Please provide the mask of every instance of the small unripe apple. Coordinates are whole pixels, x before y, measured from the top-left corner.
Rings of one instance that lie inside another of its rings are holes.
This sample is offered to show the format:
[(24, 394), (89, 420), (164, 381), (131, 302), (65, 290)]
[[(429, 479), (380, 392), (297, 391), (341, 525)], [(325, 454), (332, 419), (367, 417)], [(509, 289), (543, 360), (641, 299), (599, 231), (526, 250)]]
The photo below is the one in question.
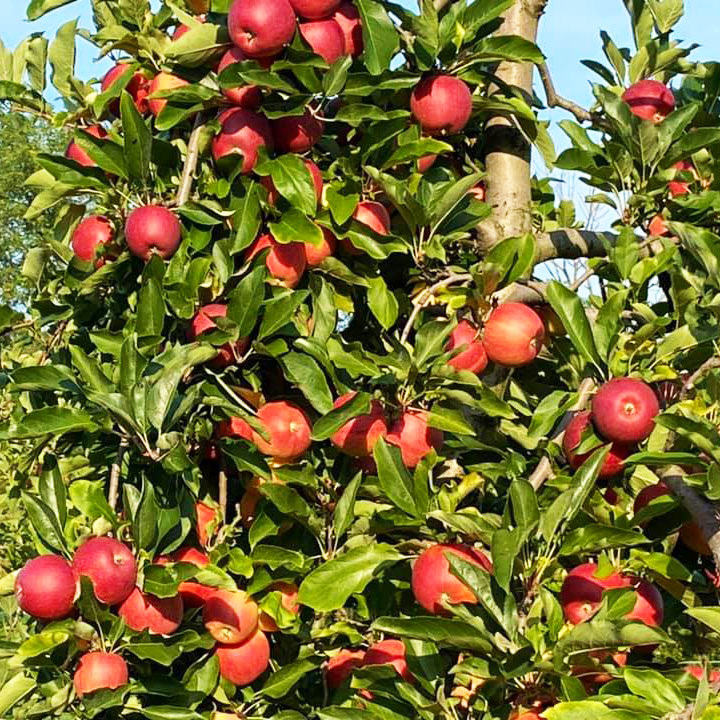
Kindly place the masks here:
[(257, 419), (262, 425), (269, 437), (269, 442), (265, 440), (257, 433), (253, 431), (253, 442), (263, 454), (271, 456), (276, 460), (288, 462), (296, 459), (303, 455), (311, 445), (311, 423), (304, 411), (298, 407), (286, 401), (269, 402), (257, 411)]
[(638, 443), (647, 438), (653, 430), (655, 419), (659, 412), (659, 402), (655, 393), (649, 385), (640, 380), (632, 378), (615, 378), (604, 384), (598, 391), (592, 401), (592, 419), (596, 429), (600, 435), (610, 441), (625, 444)]
[[(385, 436), (388, 430), (385, 412), (380, 402), (372, 399), (369, 413), (351, 419), (332, 435), (331, 442), (346, 454), (355, 457), (365, 457), (371, 455), (378, 439)], [(334, 403), (334, 408), (341, 407), (354, 398), (357, 393), (352, 391), (337, 398)]]
[[(281, 604), (284, 609), (296, 615), (300, 612), (300, 607), (297, 602), (298, 592), (298, 587), (293, 583), (284, 582), (280, 581), (272, 584), (267, 589), (271, 592), (276, 591), (281, 593)], [(276, 632), (280, 629), (273, 618), (263, 611), (259, 615), (258, 622), (260, 629), (266, 632)]]
[(40, 620), (56, 620), (68, 616), (72, 611), (78, 591), (78, 580), (74, 569), (66, 559), (58, 555), (43, 555), (29, 560), (15, 578), (15, 595), (19, 606), (23, 611)]
[[(227, 317), (227, 304), (212, 303), (201, 307), (191, 322), (188, 332), (188, 339), (192, 342), (197, 341), (205, 333), (217, 328), (214, 318)], [(210, 362), (211, 366), (218, 368), (224, 368), (236, 363), (238, 358), (246, 351), (249, 343), (249, 338), (241, 338), (233, 343), (228, 343), (219, 348), (217, 356)]]
[(334, 690), (341, 686), (352, 674), (355, 669), (363, 666), (366, 652), (362, 650), (343, 649), (336, 655), (329, 659), (325, 667), (324, 672), (326, 682), (329, 689)]
[[(566, 428), (562, 443), (563, 451), (568, 462), (573, 469), (577, 469), (591, 456), (594, 451), (579, 454), (574, 451), (581, 443), (583, 432), (591, 423), (591, 411), (582, 411), (574, 414)], [(624, 468), (624, 461), (631, 453), (631, 449), (621, 444), (613, 443), (603, 463), (598, 475), (601, 479), (614, 477), (622, 473)]]
[(417, 602), (430, 613), (441, 615), (449, 614), (442, 604), (443, 600), (454, 605), (464, 603), (477, 604), (478, 600), (473, 591), (461, 580), (452, 573), (446, 554), (452, 554), (467, 562), (490, 572), (492, 571), (492, 564), (485, 554), (469, 545), (455, 544), (436, 544), (423, 551), (413, 565), (411, 585), (414, 596)]
[(362, 53), (364, 46), (363, 40), (362, 25), (359, 13), (355, 6), (350, 2), (342, 2), (337, 8), (331, 17), (340, 27), (343, 33), (345, 41), (345, 53), (353, 57), (357, 57)]
[(151, 634), (162, 635), (169, 635), (176, 631), (182, 622), (184, 609), (182, 599), (179, 594), (168, 598), (160, 598), (148, 593), (143, 593), (139, 588), (135, 588), (125, 601), (121, 603), (118, 609), (118, 614), (125, 622), (128, 627), (139, 632), (146, 630)]
[(80, 658), (73, 677), (73, 682), (76, 694), (81, 698), (88, 694), (101, 689), (113, 690), (126, 685), (129, 681), (128, 667), (124, 659), (119, 654), (98, 651), (86, 653)]
[(365, 654), (363, 666), (376, 665), (392, 665), (400, 676), (406, 681), (410, 683), (414, 683), (414, 677), (410, 671), (406, 659), (406, 652), (404, 643), (400, 640), (396, 639), (386, 639), (372, 645), (368, 648)]
[(627, 584), (622, 576), (616, 571), (605, 577), (597, 577), (598, 567), (595, 563), (587, 563), (571, 569), (563, 583), (560, 595), (560, 600), (565, 618), (569, 622), (574, 625), (586, 621), (594, 615), (601, 605), (603, 592), (606, 590), (626, 587)]
[[(130, 94), (138, 111), (141, 114), (145, 114), (149, 109), (147, 98), (149, 91), (150, 83), (142, 72), (135, 71), (130, 79), (124, 89)], [(133, 72), (131, 66), (123, 63), (118, 63), (104, 76), (101, 85), (101, 92), (105, 92), (110, 89), (115, 82), (129, 72)], [(111, 114), (117, 117), (120, 117), (120, 102), (119, 98), (115, 98), (110, 103), (108, 107)]]
[(488, 362), (487, 354), (479, 337), (479, 329), (473, 324), (466, 320), (461, 320), (451, 333), (445, 348), (446, 352), (451, 352), (458, 349), (463, 348), (448, 361), (448, 365), (457, 370), (466, 370), (478, 374), (483, 372), (487, 366)]
[[(324, 184), (321, 172), (317, 165), (312, 161), (308, 159), (303, 159), (304, 163), (310, 172), (318, 205), (321, 201)], [(273, 206), (277, 203), (279, 195), (272, 180), (271, 176), (266, 176), (261, 179), (261, 184), (265, 187), (268, 192), (268, 203)]]
[(324, 131), (324, 123), (307, 109), (302, 115), (286, 116), (277, 118), (272, 120), (272, 130), (275, 146), (279, 152), (284, 152), (304, 153), (311, 149), (322, 136)]
[(427, 413), (420, 411), (414, 411), (406, 410), (392, 426), (387, 435), (387, 442), (400, 448), (403, 462), (407, 468), (413, 468), (433, 450), (439, 451), (443, 445), (444, 439), (442, 431), (429, 426), (427, 420)]
[[(260, 107), (262, 99), (262, 91), (258, 86), (252, 85), (247, 85), (222, 90), (224, 96), (234, 105), (249, 110), (255, 111)], [(238, 46), (234, 46), (225, 53), (221, 59), (217, 69), (218, 75), (229, 66), (247, 59), (242, 50)]]
[(340, 4), (340, 0), (290, 0), (293, 9), (297, 15), (303, 18), (311, 20), (316, 20), (324, 18), (331, 14)]
[(156, 205), (149, 205), (136, 208), (127, 217), (125, 225), (125, 238), (128, 247), (133, 254), (147, 262), (155, 254), (166, 260), (173, 256), (180, 244), (182, 237), (182, 227), (176, 215), (167, 208)]
[[(668, 190), (672, 198), (684, 195), (690, 192), (690, 181), (674, 180), (668, 183)], [(699, 177), (692, 162), (685, 160), (677, 162), (673, 166), (674, 169), (686, 173), (691, 173), (695, 181), (699, 180)]]
[(241, 171), (244, 175), (250, 173), (257, 163), (259, 147), (267, 147), (270, 151), (273, 146), (273, 136), (267, 119), (263, 115), (238, 107), (223, 111), (219, 116), (221, 127), (221, 132), (212, 139), (212, 153), (216, 162), (229, 155), (238, 154), (242, 156), (242, 166)]
[(245, 253), (245, 261), (251, 261), (254, 257), (267, 248), (270, 248), (265, 260), (266, 266), (270, 275), (282, 285), (289, 288), (295, 288), (299, 283), (305, 271), (307, 263), (304, 243), (296, 242), (284, 244), (278, 243), (271, 234), (267, 233), (258, 237)]
[[(190, 581), (182, 581), (177, 588), (185, 608), (193, 608), (202, 607), (210, 596), (215, 592), (217, 588)], [(204, 568), (210, 563), (207, 555), (201, 551), (191, 547), (182, 547), (167, 556), (158, 556), (154, 561), (160, 565), (182, 562), (192, 564), (199, 568)]]
[(98, 600), (109, 605), (115, 605), (124, 601), (134, 590), (137, 576), (137, 566), (135, 558), (129, 548), (118, 540), (108, 537), (93, 537), (86, 541), (76, 550), (73, 560), (73, 568), (78, 575), (88, 577), (92, 583), (95, 596)]
[(293, 9), (288, 0), (234, 0), (229, 10), (228, 19), (228, 30), (231, 40), (250, 58), (261, 58), (277, 55), (292, 39), (295, 32), (296, 18)]
[(333, 19), (325, 19), (299, 23), (299, 30), (302, 37), (316, 54), (320, 56), (330, 65), (345, 54), (345, 37), (339, 25)]
[(337, 238), (326, 228), (321, 228), (323, 236), (323, 242), (319, 245), (315, 245), (309, 242), (303, 243), (305, 251), (306, 263), (308, 267), (318, 267), (328, 257), (332, 256), (336, 250), (337, 246)]
[(108, 219), (103, 216), (90, 216), (81, 221), (72, 234), (71, 245), (74, 253), (77, 258), (85, 262), (93, 262), (97, 259), (98, 249), (111, 244), (114, 238), (114, 230)]
[(195, 504), (196, 520), (196, 533), (201, 546), (207, 547), (211, 538), (217, 531), (221, 519), (219, 516), (219, 509), (204, 502), (198, 502)]
[(675, 99), (671, 90), (661, 82), (649, 78), (635, 83), (625, 90), (622, 96), (623, 101), (627, 104), (631, 112), (642, 119), (649, 120), (657, 124), (666, 118), (675, 108)]
[(412, 113), (424, 132), (430, 135), (453, 134), (460, 132), (466, 125), (472, 113), (472, 99), (469, 87), (460, 79), (453, 76), (441, 74), (436, 74), (423, 78), (411, 93), (410, 108)]
[(542, 320), (532, 308), (521, 303), (507, 303), (494, 308), (485, 324), (483, 335), (483, 345), (490, 360), (500, 365), (511, 367), (520, 367), (531, 363), (540, 351), (544, 340), (545, 332)]
[[(86, 151), (82, 149), (72, 140), (68, 145), (65, 152), (65, 156), (84, 167), (97, 167), (97, 163), (90, 157)], [(107, 137), (107, 131), (100, 125), (94, 125), (81, 129), (87, 134), (100, 139)]]
[(203, 610), (203, 622), (206, 629), (217, 641), (226, 644), (236, 644), (240, 643), (250, 636), (256, 630), (258, 623), (258, 605), (243, 591), (219, 589), (205, 602)]
[(215, 653), (219, 660), (220, 672), (222, 677), (237, 686), (243, 687), (253, 682), (265, 672), (269, 665), (270, 655), (270, 647), (267, 636), (259, 629), (242, 643), (234, 645), (216, 645)]
[(175, 75), (165, 72), (161, 72), (154, 77), (150, 84), (149, 89), (148, 106), (152, 114), (157, 117), (168, 103), (168, 98), (152, 98), (153, 94), (157, 92), (173, 90), (188, 85), (188, 81)]

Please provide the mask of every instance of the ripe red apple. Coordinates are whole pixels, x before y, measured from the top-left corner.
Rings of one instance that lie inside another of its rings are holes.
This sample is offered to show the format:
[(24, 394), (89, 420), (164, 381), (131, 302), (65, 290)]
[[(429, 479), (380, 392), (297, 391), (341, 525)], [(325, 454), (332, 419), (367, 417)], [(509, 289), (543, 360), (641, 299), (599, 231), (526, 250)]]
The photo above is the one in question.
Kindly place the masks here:
[(645, 580), (632, 576), (622, 576), (626, 587), (634, 587), (637, 598), (634, 609), (624, 616), (624, 620), (640, 622), (652, 627), (658, 627), (662, 624), (664, 615), (664, 604), (659, 590), (652, 584)]
[[(97, 164), (90, 157), (85, 150), (81, 149), (73, 140), (68, 145), (65, 152), (65, 156), (84, 167), (97, 167)], [(87, 134), (100, 139), (107, 137), (107, 131), (100, 125), (94, 125), (81, 129)]]
[[(699, 665), (687, 665), (684, 671), (697, 679), (697, 680), (701, 680), (705, 673), (705, 669)], [(714, 670), (710, 668), (708, 671), (708, 679), (711, 684), (714, 684), (720, 682), (720, 670)]]
[(345, 41), (345, 53), (353, 57), (357, 57), (362, 53), (364, 46), (363, 40), (362, 25), (359, 13), (355, 6), (350, 2), (341, 2), (331, 17), (340, 27), (343, 33)]
[(201, 546), (207, 547), (211, 539), (217, 531), (221, 519), (219, 516), (219, 510), (215, 507), (203, 502), (197, 502), (195, 505), (196, 519), (196, 533)]
[(136, 208), (127, 217), (125, 227), (125, 237), (128, 248), (136, 256), (148, 262), (154, 253), (166, 260), (172, 257), (180, 244), (182, 237), (182, 228), (180, 222), (175, 214), (167, 208), (157, 205), (148, 205)]
[(253, 439), (253, 429), (245, 420), (239, 417), (232, 417), (219, 423), (216, 429), (216, 435), (219, 437), (238, 437), (250, 441)]
[(255, 167), (258, 157), (258, 148), (267, 147), (270, 151), (273, 146), (273, 138), (269, 123), (263, 115), (238, 107), (223, 111), (218, 117), (221, 124), (221, 132), (212, 140), (212, 153), (216, 162), (222, 158), (232, 154), (240, 154), (243, 160), (241, 172), (246, 175)]
[[(227, 304), (212, 303), (201, 307), (191, 322), (188, 332), (188, 339), (193, 343), (204, 333), (217, 328), (214, 318), (227, 317)], [(228, 343), (219, 348), (217, 356), (210, 362), (212, 366), (218, 368), (224, 368), (237, 362), (239, 357), (245, 352), (249, 344), (249, 338), (241, 338), (233, 343)]]
[(438, 156), (435, 154), (430, 154), (419, 158), (416, 162), (417, 171), (420, 173), (424, 173), (428, 170), (434, 165), (436, 161)]
[(483, 345), (490, 360), (498, 364), (510, 367), (519, 367), (531, 363), (540, 351), (544, 340), (545, 330), (542, 320), (532, 308), (521, 303), (507, 303), (494, 308), (485, 324), (483, 336)]
[(93, 585), (94, 593), (98, 600), (109, 605), (115, 605), (124, 601), (134, 591), (137, 575), (137, 566), (135, 558), (129, 548), (118, 540), (108, 537), (93, 537), (82, 544), (75, 552), (73, 560), (73, 567), (78, 576), (87, 576)]
[(43, 555), (29, 560), (15, 578), (15, 593), (18, 605), (23, 611), (40, 620), (54, 620), (63, 618), (71, 613), (78, 591), (78, 581), (74, 569), (66, 559), (57, 555)]
[(276, 242), (272, 235), (267, 233), (258, 237), (246, 252), (245, 260), (250, 261), (258, 254), (267, 248), (270, 248), (265, 261), (266, 266), (270, 275), (278, 280), (281, 285), (290, 288), (296, 287), (302, 278), (306, 268), (306, 262), (305, 247), (303, 243), (297, 242), (283, 244)]
[(124, 659), (119, 654), (96, 651), (84, 654), (79, 661), (73, 677), (73, 682), (76, 693), (80, 698), (97, 690), (104, 689), (112, 690), (126, 685), (129, 681), (128, 667)]
[(366, 652), (363, 650), (344, 649), (327, 661), (324, 671), (326, 683), (329, 689), (334, 690), (341, 686), (352, 674), (355, 669), (363, 666)]
[(231, 40), (250, 58), (259, 58), (277, 55), (292, 39), (295, 32), (296, 18), (292, 7), (287, 0), (234, 0), (228, 13), (228, 30)]
[(219, 645), (214, 649), (219, 661), (220, 673), (222, 677), (237, 686), (242, 687), (250, 684), (263, 674), (269, 665), (270, 655), (270, 647), (267, 636), (259, 629), (242, 643), (233, 645)]
[(653, 430), (655, 417), (659, 414), (659, 400), (649, 385), (640, 380), (632, 378), (614, 378), (601, 387), (592, 400), (592, 420), (599, 434), (610, 441), (627, 444), (640, 442), (647, 438)]
[[(591, 411), (582, 411), (574, 414), (566, 428), (562, 443), (563, 451), (570, 466), (574, 469), (578, 469), (590, 456), (594, 451), (579, 454), (574, 451), (580, 444), (584, 430), (591, 424)], [(599, 478), (609, 478), (614, 477), (622, 473), (624, 468), (623, 462), (631, 453), (631, 449), (624, 445), (613, 443), (599, 472)]]
[(413, 565), (411, 585), (416, 601), (431, 614), (448, 615), (447, 611), (442, 604), (443, 599), (452, 605), (464, 603), (476, 604), (478, 600), (473, 591), (452, 573), (445, 554), (452, 554), (491, 573), (493, 565), (482, 552), (468, 545), (456, 544), (436, 544), (423, 551)]
[[(673, 198), (684, 195), (690, 192), (690, 182), (678, 180), (673, 180), (668, 183), (668, 187), (670, 194)], [(682, 172), (691, 173), (695, 181), (699, 181), (699, 177), (692, 162), (685, 160), (677, 162), (673, 166), (673, 168)]]
[(188, 81), (175, 75), (165, 72), (161, 72), (154, 77), (150, 84), (149, 89), (148, 106), (152, 114), (157, 117), (167, 104), (168, 98), (152, 98), (153, 94), (157, 92), (173, 90), (188, 85)]
[(641, 118), (657, 124), (673, 111), (675, 107), (675, 99), (671, 90), (661, 82), (650, 79), (646, 79), (635, 83), (625, 90), (622, 96), (623, 101), (628, 105), (632, 113)]
[(218, 589), (205, 603), (203, 610), (203, 622), (206, 629), (217, 641), (226, 644), (239, 644), (254, 633), (258, 625), (258, 605), (243, 591), (238, 591), (223, 589)]
[[(272, 584), (268, 587), (268, 591), (278, 591), (281, 595), (281, 604), (284, 609), (296, 615), (300, 612), (300, 607), (297, 602), (298, 592), (298, 587), (294, 583), (282, 582), (277, 582)], [(260, 629), (266, 632), (277, 632), (279, 628), (274, 619), (266, 613), (262, 612), (259, 615), (258, 622)]]
[(460, 348), (464, 348), (448, 361), (448, 365), (458, 370), (465, 370), (479, 374), (487, 367), (488, 361), (487, 355), (479, 336), (479, 330), (475, 325), (466, 320), (461, 320), (451, 333), (448, 342), (445, 347), (446, 352), (451, 352)]
[(303, 455), (311, 445), (311, 423), (305, 412), (296, 406), (286, 401), (269, 402), (257, 411), (257, 419), (261, 422), (269, 437), (269, 442), (265, 440), (257, 433), (253, 432), (253, 441), (262, 453), (281, 461), (292, 461)]
[[(217, 588), (190, 581), (182, 581), (177, 588), (185, 608), (193, 608), (202, 607), (210, 596), (215, 592)], [(155, 560), (156, 563), (162, 565), (182, 562), (192, 564), (199, 568), (205, 568), (209, 563), (209, 559), (206, 554), (192, 547), (182, 547), (169, 555), (158, 556)]]
[(285, 116), (272, 120), (272, 130), (275, 146), (279, 152), (285, 152), (304, 153), (311, 149), (322, 136), (324, 131), (324, 126), (323, 122), (306, 109), (303, 115)]
[(406, 681), (412, 683), (414, 682), (414, 678), (409, 669), (407, 664), (405, 647), (403, 641), (396, 639), (386, 639), (372, 645), (368, 648), (365, 654), (363, 666), (376, 665), (392, 665), (400, 676)]
[(628, 586), (625, 580), (617, 571), (603, 578), (597, 576), (598, 568), (597, 564), (591, 562), (573, 568), (568, 574), (563, 583), (560, 595), (560, 600), (566, 620), (574, 625), (586, 621), (594, 615), (601, 605), (603, 592), (610, 589), (620, 588)]
[(663, 216), (658, 214), (659, 215), (654, 216), (648, 226), (648, 232), (650, 236), (655, 236), (660, 237), (668, 235), (670, 234)]
[[(179, 24), (173, 32), (172, 39), (173, 42), (178, 40), (190, 31), (192, 28), (191, 26), (184, 24)], [(205, 23), (206, 19), (204, 15), (199, 15), (194, 18), (199, 23)]]
[(481, 202), (485, 202), (486, 192), (486, 188), (485, 183), (481, 181), (481, 182), (469, 189), (467, 194), (476, 200)]
[[(234, 105), (246, 109), (255, 111), (260, 107), (262, 99), (262, 91), (258, 86), (252, 85), (248, 85), (223, 90), (223, 95)], [(221, 59), (217, 69), (218, 75), (229, 66), (247, 59), (242, 50), (238, 46), (234, 46), (226, 52)]]
[(413, 468), (433, 450), (439, 451), (444, 441), (443, 433), (438, 429), (429, 427), (427, 421), (427, 412), (406, 410), (402, 415), (392, 426), (387, 435), (387, 442), (400, 448), (403, 461), (406, 467)]
[(521, 713), (517, 710), (512, 712), (507, 720), (544, 720), (539, 713), (543, 711), (529, 710)]
[(345, 54), (345, 36), (339, 25), (333, 19), (325, 19), (299, 23), (300, 34), (311, 48), (315, 54), (319, 55), (330, 65)]
[(435, 74), (426, 77), (419, 82), (412, 92), (410, 102), (410, 110), (424, 132), (430, 135), (451, 134), (460, 132), (466, 125), (472, 113), (472, 99), (470, 89), (460, 78), (443, 74)]
[(184, 608), (182, 599), (179, 594), (168, 598), (159, 598), (148, 593), (143, 593), (139, 588), (135, 588), (131, 594), (118, 606), (118, 614), (125, 622), (128, 627), (139, 632), (146, 630), (151, 634), (164, 635), (172, 634), (180, 625), (182, 621)]
[[(324, 184), (321, 172), (317, 165), (312, 161), (308, 159), (303, 159), (304, 163), (310, 172), (318, 204), (321, 202)], [(273, 206), (277, 203), (279, 195), (270, 175), (262, 178), (261, 183), (268, 191), (268, 203)]]
[[(125, 87), (125, 89), (131, 96), (137, 109), (141, 114), (145, 114), (149, 109), (147, 98), (150, 91), (149, 88), (150, 83), (142, 72), (135, 71)], [(105, 75), (101, 83), (101, 92), (105, 92), (111, 88), (116, 81), (127, 73), (132, 71), (131, 65), (122, 63), (118, 63)], [(117, 98), (111, 101), (109, 105), (109, 110), (112, 115), (119, 117), (120, 113), (120, 100)]]
[(339, 5), (340, 0), (290, 0), (293, 9), (298, 16), (306, 19), (315, 20), (324, 18), (331, 14)]
[(323, 240), (321, 244), (317, 245), (307, 242), (303, 244), (305, 252), (306, 264), (309, 267), (318, 267), (328, 257), (333, 255), (336, 250), (337, 244), (337, 238), (326, 228), (321, 228), (323, 235)]
[(365, 225), (378, 234), (384, 236), (389, 234), (391, 226), (391, 221), (390, 216), (385, 206), (380, 203), (375, 201), (364, 200), (359, 202), (354, 211), (352, 217), (357, 221)]
[[(369, 413), (351, 419), (332, 435), (331, 442), (346, 454), (355, 457), (365, 457), (371, 455), (378, 439), (385, 436), (388, 431), (385, 412), (380, 402), (372, 399)], [(334, 408), (341, 407), (354, 398), (357, 393), (352, 391), (337, 398), (334, 403)]]
[(71, 245), (74, 253), (77, 258), (85, 262), (95, 262), (98, 249), (112, 243), (114, 238), (114, 230), (108, 219), (103, 216), (90, 216), (81, 221), (72, 234)]

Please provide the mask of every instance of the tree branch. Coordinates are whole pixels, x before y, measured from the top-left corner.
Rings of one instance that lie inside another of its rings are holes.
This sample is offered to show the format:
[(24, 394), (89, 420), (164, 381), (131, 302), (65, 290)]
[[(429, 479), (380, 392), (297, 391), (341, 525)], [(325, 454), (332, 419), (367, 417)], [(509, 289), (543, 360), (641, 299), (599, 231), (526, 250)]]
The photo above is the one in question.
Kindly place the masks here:
[(710, 370), (720, 368), (720, 357), (713, 356), (706, 361), (693, 373), (689, 377), (683, 384), (679, 399), (684, 399), (694, 387), (697, 382)]
[(202, 113), (198, 113), (195, 117), (193, 129), (189, 141), (181, 178), (176, 198), (176, 206), (180, 207), (188, 202), (199, 157), (199, 149), (200, 139), (204, 126)]
[(543, 62), (538, 65), (538, 69), (546, 94), (547, 105), (552, 108), (557, 107), (568, 111), (574, 115), (579, 122), (590, 122), (593, 118), (592, 114), (579, 105), (557, 94), (547, 63)]
[(119, 484), (123, 460), (126, 451), (129, 446), (129, 442), (126, 437), (122, 437), (120, 441), (117, 456), (111, 467), (109, 482), (108, 499), (108, 503), (113, 510), (116, 508), (119, 492)]
[(218, 491), (221, 522), (223, 525), (226, 521), (227, 515), (227, 502), (228, 492), (227, 473), (223, 463), (218, 475)]

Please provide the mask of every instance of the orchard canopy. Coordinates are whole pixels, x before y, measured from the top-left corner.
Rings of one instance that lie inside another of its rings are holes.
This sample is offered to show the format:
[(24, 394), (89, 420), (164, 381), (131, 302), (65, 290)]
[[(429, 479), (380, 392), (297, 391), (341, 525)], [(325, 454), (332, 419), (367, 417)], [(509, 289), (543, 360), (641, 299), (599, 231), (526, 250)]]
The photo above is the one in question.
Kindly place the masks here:
[[(0, 107), (66, 133), (65, 153), (38, 153), (25, 220), (53, 228), (27, 254), (22, 271), (34, 289), (31, 300), (0, 309), (2, 340), (1, 466), (10, 469), (0, 499), (5, 530), (0, 585), (0, 716), (10, 718), (197, 720), (395, 720), (401, 718), (507, 720), (718, 720), (720, 716), (720, 512), (720, 63), (696, 61), (695, 46), (675, 38), (683, 0), (602, 0), (626, 8), (634, 45), (625, 49), (600, 32), (604, 62), (586, 61), (576, 71), (593, 84), (594, 104), (586, 109), (562, 96), (536, 35), (548, 0), (421, 0), (420, 6), (380, 0), (31, 0), (29, 21), (71, 4), (93, 24), (63, 23), (53, 38), (35, 31), (15, 49), (0, 45)], [(572, 202), (554, 196), (561, 171), (570, 171), (611, 220), (600, 230), (579, 224)], [(102, 78), (76, 76), (78, 43), (91, 43), (113, 68)], [(562, 114), (565, 150), (557, 153), (548, 130), (548, 107)], [(550, 280), (570, 262), (583, 268), (572, 283)], [(1, 14), (22, 12), (7, 0)]]

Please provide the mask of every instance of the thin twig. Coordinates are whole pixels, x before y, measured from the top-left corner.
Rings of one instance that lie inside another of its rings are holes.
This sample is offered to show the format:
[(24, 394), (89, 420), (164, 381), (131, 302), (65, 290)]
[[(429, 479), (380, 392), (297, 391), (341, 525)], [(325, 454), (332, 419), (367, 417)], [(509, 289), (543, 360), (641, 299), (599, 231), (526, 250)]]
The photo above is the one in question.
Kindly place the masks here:
[(574, 115), (579, 122), (591, 122), (593, 119), (593, 115), (578, 104), (563, 97), (557, 94), (548, 68), (546, 62), (541, 62), (538, 66), (538, 70), (546, 93), (547, 105), (552, 108), (558, 107), (568, 111)]
[(200, 139), (204, 126), (202, 114), (198, 113), (195, 118), (194, 125), (189, 141), (181, 178), (176, 198), (176, 204), (179, 208), (188, 202), (190, 195), (195, 172), (199, 157), (199, 149)]
[(224, 524), (226, 520), (227, 510), (228, 486), (227, 477), (227, 473), (223, 463), (219, 472), (218, 479), (218, 495), (220, 511), (221, 524)]
[(122, 437), (119, 444), (118, 452), (116, 458), (111, 467), (108, 495), (108, 505), (114, 510), (118, 501), (120, 480), (122, 465), (125, 453), (129, 445), (128, 437)]
[(38, 365), (44, 365), (54, 348), (60, 340), (69, 321), (64, 320), (59, 323), (50, 340), (46, 348), (43, 352)]
[(454, 274), (439, 281), (425, 289), (417, 298), (414, 302), (414, 307), (402, 332), (400, 342), (405, 343), (417, 317), (419, 313), (427, 304), (437, 291), (455, 283), (466, 282), (472, 280), (472, 276), (467, 272), (462, 274)]
[(700, 366), (683, 384), (679, 398), (681, 400), (686, 398), (689, 393), (694, 387), (697, 382), (708, 372), (713, 369), (720, 368), (720, 357), (711, 357)]

